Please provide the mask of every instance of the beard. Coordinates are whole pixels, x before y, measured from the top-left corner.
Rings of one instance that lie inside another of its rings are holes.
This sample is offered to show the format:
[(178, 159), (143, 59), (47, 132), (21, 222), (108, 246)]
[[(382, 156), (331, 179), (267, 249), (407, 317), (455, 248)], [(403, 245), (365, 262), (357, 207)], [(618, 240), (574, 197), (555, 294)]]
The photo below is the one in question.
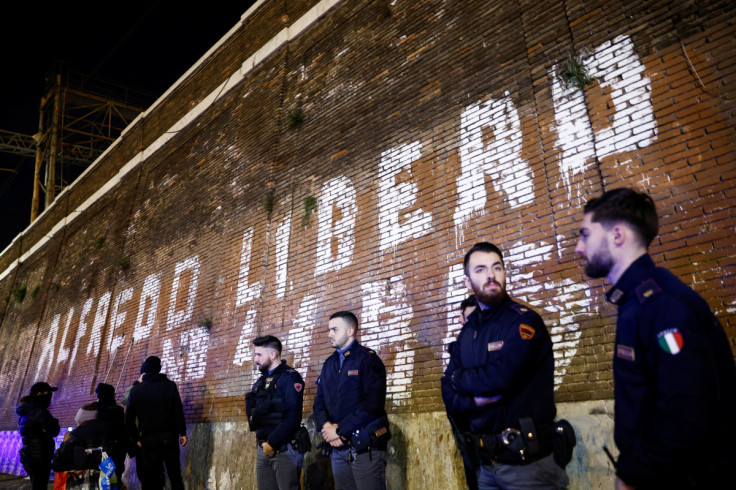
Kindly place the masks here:
[[(479, 303), (481, 303), (486, 306), (494, 306), (500, 304), (505, 299), (506, 295), (505, 286), (498, 283), (498, 282), (492, 280), (479, 287), (471, 281), (472, 289), (475, 296)], [(498, 290), (488, 291), (485, 287), (491, 284), (495, 284), (498, 286)]]
[(257, 366), (260, 373), (264, 374), (267, 373), (272, 363), (270, 361), (268, 362)]
[(594, 279), (606, 277), (614, 266), (614, 262), (607, 245), (605, 248), (600, 250), (597, 254), (586, 257), (586, 261), (584, 267), (584, 271), (587, 276)]

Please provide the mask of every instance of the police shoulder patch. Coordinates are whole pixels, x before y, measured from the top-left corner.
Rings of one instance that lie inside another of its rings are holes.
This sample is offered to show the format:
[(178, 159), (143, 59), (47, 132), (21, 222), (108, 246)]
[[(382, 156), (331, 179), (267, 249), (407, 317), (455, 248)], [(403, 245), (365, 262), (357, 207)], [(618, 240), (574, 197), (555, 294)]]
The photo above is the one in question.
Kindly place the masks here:
[(636, 289), (636, 293), (640, 303), (644, 303), (652, 298), (661, 292), (661, 289), (654, 279), (650, 278), (641, 283)]
[(533, 338), (536, 333), (536, 331), (532, 326), (525, 324), (521, 323), (519, 327), (519, 331), (520, 335), (523, 340), (528, 340)]
[(684, 340), (681, 332), (676, 328), (672, 328), (661, 331), (657, 336), (657, 340), (659, 345), (666, 353), (674, 355), (678, 354), (682, 349), (684, 345)]

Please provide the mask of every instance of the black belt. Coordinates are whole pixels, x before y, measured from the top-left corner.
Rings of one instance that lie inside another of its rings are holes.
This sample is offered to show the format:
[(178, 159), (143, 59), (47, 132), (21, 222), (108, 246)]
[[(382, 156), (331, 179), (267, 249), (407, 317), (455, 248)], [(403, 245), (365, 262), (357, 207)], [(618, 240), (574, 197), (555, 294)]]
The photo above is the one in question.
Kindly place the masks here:
[(515, 465), (525, 465), (546, 457), (552, 453), (553, 445), (554, 428), (553, 424), (541, 424), (537, 427), (530, 418), (520, 419), (520, 428), (509, 427), (496, 434), (483, 434), (476, 436), (479, 458), (481, 463), (499, 463)]

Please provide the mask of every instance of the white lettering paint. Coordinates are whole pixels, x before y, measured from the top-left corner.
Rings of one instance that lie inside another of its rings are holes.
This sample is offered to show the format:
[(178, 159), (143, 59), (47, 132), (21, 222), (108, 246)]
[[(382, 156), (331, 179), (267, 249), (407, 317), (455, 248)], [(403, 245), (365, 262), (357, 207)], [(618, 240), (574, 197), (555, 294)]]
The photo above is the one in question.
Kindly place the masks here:
[(68, 366), (68, 372), (71, 373), (74, 361), (83, 336), (86, 335), (87, 327), (86, 318), (91, 310), (94, 300), (93, 298), (88, 298), (83, 305), (80, 317), (73, 349)]
[(313, 295), (308, 295), (302, 299), (292, 326), (289, 330), (286, 343), (289, 351), (293, 354), (294, 358), (292, 366), (295, 369), (306, 379), (311, 355), (312, 335), (315, 328), (315, 316), (317, 309), (317, 298)]
[(65, 348), (66, 340), (68, 335), (71, 322), (74, 312), (75, 308), (71, 307), (67, 315), (67, 319), (65, 325), (64, 332), (61, 339), (57, 356), (56, 361), (57, 364), (67, 360), (69, 356), (69, 348)]
[(561, 179), (559, 183), (564, 185), (569, 189), (574, 175), (584, 173), (587, 168), (594, 160), (595, 154), (594, 150), (592, 129), (588, 114), (583, 91), (572, 88), (565, 91), (557, 75), (558, 67), (554, 66), (549, 76), (553, 80), (552, 89), (552, 94), (555, 111), (557, 138), (555, 145), (560, 151), (560, 167)]
[[(173, 283), (168, 313), (166, 331), (181, 327), (184, 322), (188, 321), (192, 318), (197, 290), (200, 265), (198, 256), (193, 256), (175, 265), (175, 275)], [(177, 311), (177, 297), (182, 273), (188, 270), (191, 270), (188, 293), (186, 301), (186, 308)]]
[(612, 124), (596, 131), (595, 138), (596, 151), (599, 158), (648, 146), (657, 135), (657, 127), (651, 97), (651, 80), (644, 74), (645, 68), (635, 51), (633, 42), (629, 36), (618, 36), (612, 41), (605, 42), (595, 50), (594, 63), (591, 68), (591, 75), (599, 80), (601, 87), (608, 87), (615, 109)]
[(484, 181), (485, 175), (490, 175), (496, 192), (505, 192), (510, 207), (518, 207), (532, 201), (534, 197), (532, 174), (529, 163), (521, 158), (522, 142), (522, 135), (519, 115), (511, 99), (507, 97), (500, 100), (491, 99), (473, 104), (467, 107), (461, 116), (460, 139), (461, 174), (457, 181), (458, 197), (454, 218), (455, 226), (462, 226), (474, 214), (483, 214), (487, 197)]
[(178, 349), (175, 349), (173, 339), (166, 339), (163, 344), (162, 351), (162, 372), (165, 372), (170, 379), (176, 382), (181, 382), (187, 380), (203, 379), (206, 368), (206, 363), (210, 334), (210, 330), (202, 327), (195, 327), (187, 331), (181, 332), (178, 337), (179, 341)]
[(102, 328), (105, 324), (110, 303), (112, 292), (107, 292), (99, 298), (96, 314), (94, 319), (87, 350), (87, 355), (93, 354), (95, 357), (99, 355), (102, 339)]
[(402, 242), (428, 234), (432, 230), (431, 219), (431, 214), (419, 208), (413, 210), (417, 197), (418, 191), (416, 182), (412, 180), (403, 182), (397, 184), (397, 177), (404, 172), (411, 178), (411, 163), (421, 158), (421, 145), (418, 141), (382, 152), (381, 165), (379, 172), (379, 219), (380, 241), (379, 249), (383, 251), (396, 246)]
[(233, 363), (235, 365), (241, 366), (252, 358), (251, 343), (255, 329), (255, 323), (257, 312), (257, 310), (247, 310), (244, 324), (241, 330), (241, 334), (239, 339), (234, 358)]
[(258, 297), (260, 293), (260, 282), (249, 286), (249, 273), (252, 251), (252, 245), (254, 230), (252, 226), (244, 231), (240, 259), (240, 265), (238, 281), (238, 286), (236, 300), (236, 307), (240, 306)]
[[(319, 225), (318, 230), (317, 258), (315, 269), (315, 276), (331, 271), (337, 271), (349, 265), (352, 260), (355, 238), (354, 232), (357, 208), (356, 201), (356, 191), (351, 181), (344, 176), (324, 182), (318, 204)], [(337, 212), (341, 213), (342, 217), (334, 218)]]
[[(42, 345), (42, 350), (39, 359), (35, 379), (45, 379), (48, 375), (48, 369), (52, 366), (53, 362), (54, 352), (56, 345), (61, 314), (54, 315), (54, 317), (46, 337), (45, 341)], [(46, 371), (43, 367), (47, 367)]]
[(276, 233), (276, 248), (275, 252), (276, 268), (276, 298), (284, 298), (287, 285), (287, 280), (290, 233), (291, 231), (291, 216), (287, 216), (278, 227)]
[(124, 322), (127, 315), (125, 311), (120, 312), (122, 305), (131, 299), (133, 295), (133, 288), (127, 288), (119, 293), (114, 303), (111, 321), (111, 328), (108, 336), (107, 347), (108, 351), (112, 352), (116, 351), (123, 341), (125, 335), (115, 336), (115, 332)]
[[(150, 336), (153, 327), (155, 323), (157, 312), (161, 286), (160, 273), (155, 273), (146, 277), (140, 298), (137, 316), (134, 328), (133, 340), (138, 341)], [(144, 318), (146, 310), (146, 306), (150, 299), (150, 304), (148, 307), (148, 314), (144, 324)]]
[(393, 364), (387, 371), (387, 396), (394, 406), (404, 405), (411, 395), (411, 379), (413, 375), (413, 369), (415, 349), (415, 336), (409, 325), (413, 317), (413, 310), (407, 302), (406, 286), (401, 275), (397, 275), (388, 280), (371, 282), (362, 285), (363, 303), (361, 318), (361, 343), (384, 355), (388, 347), (392, 347), (396, 354)]

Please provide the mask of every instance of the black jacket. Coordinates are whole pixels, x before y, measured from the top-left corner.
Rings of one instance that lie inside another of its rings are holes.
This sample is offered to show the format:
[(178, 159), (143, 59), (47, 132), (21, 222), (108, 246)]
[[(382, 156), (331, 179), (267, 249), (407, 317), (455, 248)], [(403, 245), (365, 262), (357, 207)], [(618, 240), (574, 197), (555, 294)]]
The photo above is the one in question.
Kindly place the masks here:
[(387, 418), (385, 409), (386, 391), (386, 371), (383, 363), (374, 351), (362, 346), (355, 340), (346, 352), (342, 370), (340, 366), (339, 354), (336, 350), (324, 363), (318, 382), (317, 394), (314, 404), (314, 415), (317, 428), (321, 429), (326, 421), (338, 424), (339, 433), (348, 438), (355, 430), (364, 428), (374, 421)]
[[(696, 293), (666, 269), (656, 267), (649, 255), (644, 255), (631, 264), (607, 295), (608, 300), (618, 305), (619, 311), (613, 364), (615, 388), (615, 439), (620, 452), (617, 473), (625, 482), (638, 488), (727, 488), (718, 482), (719, 474), (728, 474), (730, 480), (736, 458), (733, 442), (736, 437), (736, 364), (725, 332), (705, 301)], [(707, 477), (711, 482), (702, 482)]]
[[(552, 424), (556, 414), (554, 399), (554, 363), (551, 339), (540, 316), (530, 308), (515, 302), (507, 297), (502, 303), (485, 310), (478, 308), (469, 317), (452, 349), (449, 363), (441, 382), (442, 396), (447, 410), (463, 431), (468, 431), (474, 434), (497, 434), (508, 427), (519, 428), (519, 419), (529, 417), (539, 426)], [(499, 397), (497, 402), (481, 407), (475, 406), (474, 396)]]
[(21, 398), (15, 411), (19, 416), (19, 430), (25, 452), (29, 457), (51, 459), (54, 452), (55, 444), (54, 439), (60, 432), (59, 421), (51, 415), (46, 405), (38, 396), (28, 396)]
[(129, 435), (134, 442), (140, 441), (144, 444), (148, 442), (155, 443), (169, 442), (187, 434), (182, 402), (176, 384), (168, 379), (165, 374), (145, 374), (142, 381), (134, 386), (129, 395), (127, 408), (125, 412), (125, 424)]

